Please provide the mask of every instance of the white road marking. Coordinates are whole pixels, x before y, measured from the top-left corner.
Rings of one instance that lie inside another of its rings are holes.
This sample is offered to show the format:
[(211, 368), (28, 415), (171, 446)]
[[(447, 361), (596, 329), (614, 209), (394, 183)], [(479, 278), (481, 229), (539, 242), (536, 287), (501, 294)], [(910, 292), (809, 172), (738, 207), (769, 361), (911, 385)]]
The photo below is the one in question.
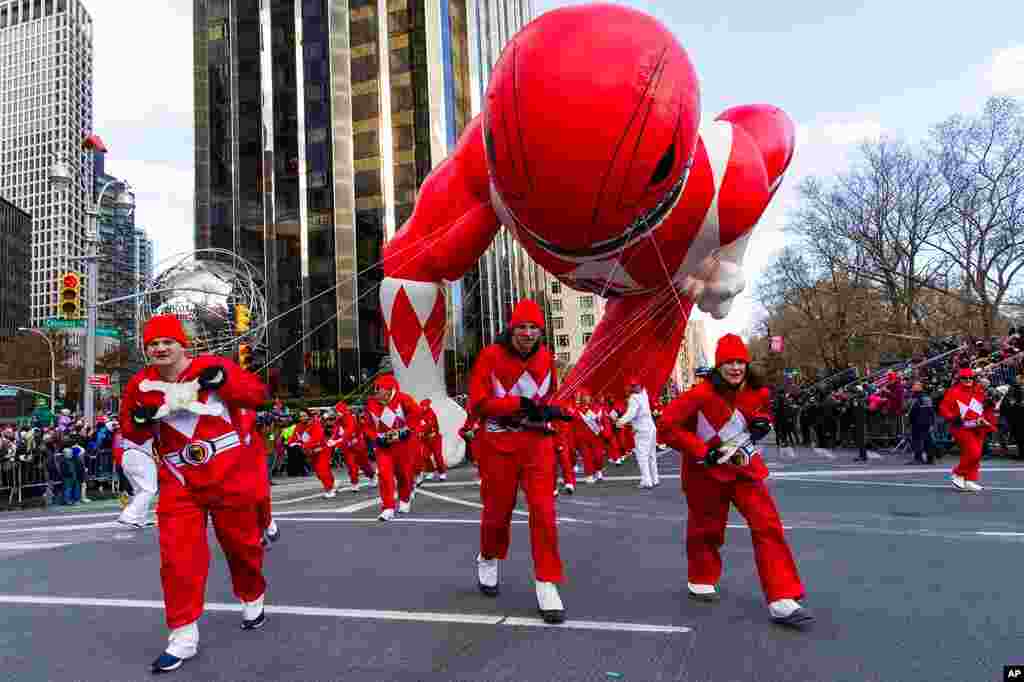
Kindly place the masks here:
[[(853, 475), (880, 476), (910, 474), (930, 474), (949, 475), (949, 469), (943, 468), (928, 468), (921, 466), (915, 467), (899, 467), (868, 469), (854, 467), (841, 470), (815, 470), (782, 472), (772, 475), (772, 478), (822, 477), (826, 478), (837, 477), (847, 477)], [(1024, 467), (982, 467), (982, 473), (993, 472), (1015, 472), (1024, 474)]]
[[(884, 487), (906, 487), (940, 489), (952, 489), (952, 485), (898, 482), (874, 481), (840, 480), (826, 480), (807, 478), (791, 478), (790, 480), (801, 482), (816, 483), (826, 483), (856, 485), (862, 485)], [(1024, 492), (1024, 488), (1014, 487), (1009, 488), (1005, 487), (993, 487), (985, 486), (984, 491), (1015, 492)]]
[(882, 456), (877, 452), (868, 450), (866, 453), (867, 458), (870, 460), (881, 460)]
[(67, 546), (72, 543), (8, 543), (0, 542), (0, 551), (11, 550), (35, 550), (59, 548), (62, 547)]
[(110, 512), (100, 513), (87, 513), (65, 512), (60, 514), (53, 514), (45, 516), (17, 517), (6, 518), (0, 519), (0, 524), (5, 524), (29, 522), (40, 521), (51, 522), (76, 521), (80, 519), (93, 518), (105, 518), (114, 519), (118, 518), (118, 514)]
[[(268, 614), (324, 617), (346, 619), (465, 624), (522, 627), (545, 627), (553, 629), (573, 629), (670, 634), (686, 633), (694, 631), (691, 627), (621, 622), (571, 620), (559, 625), (548, 625), (539, 619), (477, 614), (457, 613), (351, 609), (280, 605), (268, 605), (264, 608)], [(36, 606), (56, 606), (164, 609), (164, 602), (145, 600), (9, 595), (0, 594), (0, 603)], [(242, 609), (240, 604), (208, 602), (205, 606), (206, 611), (240, 613)]]
[[(437, 499), (453, 503), (476, 508), (483, 509), (483, 504), (473, 502), (435, 493), (419, 488), (416, 493)], [(563, 521), (581, 523), (589, 523), (591, 522), (569, 517), (560, 516), (556, 516), (556, 521)], [(529, 516), (528, 512), (514, 509), (513, 514), (524, 516)]]
[[(480, 519), (453, 519), (422, 517), (409, 517), (402, 515), (397, 515), (389, 523), (401, 522), (422, 523), (480, 525)], [(378, 523), (378, 518), (351, 517), (323, 518), (287, 516), (278, 520), (283, 521), (322, 522), (345, 522)], [(511, 524), (529, 524), (524, 520), (512, 520)]]
[(1019, 537), (1024, 536), (1024, 532), (977, 532), (974, 534), (983, 536), (1010, 537)]
[(375, 506), (380, 505), (381, 501), (379, 497), (375, 496), (373, 498), (338, 508), (336, 511), (340, 513), (352, 513)]
[[(747, 529), (750, 527), (746, 524), (727, 524), (725, 527), (735, 529)], [(793, 528), (792, 526), (784, 525), (782, 527), (785, 531)]]
[(88, 524), (63, 525), (23, 527), (0, 530), (1, 534), (36, 532), (43, 533), (62, 532), (76, 530), (84, 530), (104, 528), (123, 528), (120, 524), (113, 522), (107, 522)]
[(832, 460), (836, 458), (836, 457), (830, 450), (817, 447), (813, 448), (813, 452), (818, 455), (826, 458)]

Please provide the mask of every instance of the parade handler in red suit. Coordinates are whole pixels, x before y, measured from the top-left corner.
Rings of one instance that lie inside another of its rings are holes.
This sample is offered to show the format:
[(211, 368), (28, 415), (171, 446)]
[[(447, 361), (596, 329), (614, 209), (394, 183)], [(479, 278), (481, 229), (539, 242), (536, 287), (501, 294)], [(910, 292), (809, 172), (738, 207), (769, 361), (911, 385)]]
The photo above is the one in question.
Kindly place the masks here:
[(480, 466), (478, 456), (475, 454), (473, 445), (481, 427), (481, 422), (479, 418), (469, 413), (463, 425), (459, 430), (459, 434), (463, 439), (466, 445), (466, 457), (472, 463), (476, 470), (476, 482), (479, 486), (481, 482), (479, 470)]
[(378, 518), (383, 521), (391, 521), (395, 513), (395, 482), (397, 477), (399, 502), (398, 513), (410, 513), (414, 487), (416, 459), (420, 452), (412, 427), (421, 417), (419, 406), (411, 396), (402, 392), (394, 375), (387, 374), (377, 378), (374, 383), (374, 391), (366, 406), (365, 435), (376, 443), (379, 487), (383, 510)]
[[(442, 440), (437, 416), (431, 406), (431, 402), (428, 398), (420, 403), (423, 429), (423, 442), (426, 449), (427, 461), (432, 460), (436, 473), (441, 481), (447, 480), (447, 467), (442, 450)], [(435, 475), (432, 471), (430, 479), (434, 480)]]
[(973, 370), (969, 368), (959, 369), (958, 382), (947, 391), (939, 407), (939, 414), (949, 425), (950, 431), (960, 450), (960, 459), (958, 465), (953, 469), (951, 483), (958, 491), (977, 492), (983, 490), (978, 481), (984, 441), (987, 434), (996, 430), (999, 418), (992, 403), (986, 400), (985, 391), (977, 381)]
[(336, 497), (335, 482), (330, 460), (331, 452), (327, 446), (323, 426), (319, 419), (311, 416), (307, 409), (299, 412), (299, 421), (288, 444), (301, 446), (314, 471), (324, 488), (323, 497), (328, 499)]
[[(567, 494), (574, 494), (577, 482), (575, 470), (575, 446), (573, 421), (564, 422), (560, 421), (553, 423), (556, 431), (555, 438), (555, 452), (558, 466), (561, 470), (564, 483), (564, 489)], [(574, 420), (578, 418), (575, 412), (575, 406), (569, 401), (562, 401), (555, 404)], [(557, 483), (554, 493), (558, 494)]]
[(131, 379), (123, 396), (120, 420), (125, 437), (136, 443), (153, 439), (153, 452), (159, 463), (159, 500), (157, 510), (163, 588), (169, 637), (165, 652), (153, 662), (153, 672), (166, 672), (177, 668), (198, 651), (198, 620), (202, 614), (210, 557), (206, 534), (210, 517), (229, 566), (234, 592), (243, 604), (242, 629), (249, 630), (264, 626), (264, 600), (266, 585), (262, 571), (264, 552), (259, 508), (266, 483), (266, 473), (257, 457), (244, 443), (241, 409), (258, 409), (266, 398), (266, 390), (259, 378), (226, 359), (206, 354), (191, 358), (185, 352), (190, 342), (180, 321), (173, 315), (158, 315), (147, 321), (142, 333), (150, 364)]
[(376, 484), (376, 473), (369, 461), (367, 449), (360, 422), (344, 402), (340, 402), (335, 405), (334, 409), (337, 416), (330, 438), (327, 443), (329, 450), (340, 449), (348, 471), (352, 492), (358, 492), (358, 479), (360, 469), (370, 481), (371, 488)]
[(548, 403), (555, 393), (557, 381), (552, 354), (541, 342), (544, 320), (543, 313), (535, 302), (523, 299), (513, 310), (509, 329), (498, 342), (485, 348), (478, 357), (471, 373), (469, 388), (469, 411), (486, 422), (476, 442), (482, 480), (481, 550), (477, 558), (479, 588), (487, 596), (497, 596), (499, 591), (498, 560), (506, 560), (509, 546), (512, 514), (520, 485), (525, 489), (529, 511), (529, 524), (539, 610), (546, 623), (562, 623), (566, 617), (556, 585), (564, 580), (559, 552), (554, 503), (555, 472), (554, 431), (549, 422), (565, 419), (564, 412)]
[(811, 622), (813, 617), (797, 600), (803, 598), (804, 590), (773, 499), (764, 481), (769, 472), (756, 445), (771, 429), (767, 395), (748, 374), (749, 352), (740, 337), (729, 333), (719, 340), (716, 351), (716, 369), (710, 381), (702, 382), (672, 402), (664, 411), (657, 429), (665, 431), (665, 441), (680, 451), (684, 460), (682, 482), (688, 509), (686, 540), (689, 595), (699, 601), (718, 601), (717, 585), (722, 572), (720, 549), (724, 542), (730, 503), (735, 505), (746, 520), (750, 529), (758, 572), (773, 621), (784, 625), (801, 626)]

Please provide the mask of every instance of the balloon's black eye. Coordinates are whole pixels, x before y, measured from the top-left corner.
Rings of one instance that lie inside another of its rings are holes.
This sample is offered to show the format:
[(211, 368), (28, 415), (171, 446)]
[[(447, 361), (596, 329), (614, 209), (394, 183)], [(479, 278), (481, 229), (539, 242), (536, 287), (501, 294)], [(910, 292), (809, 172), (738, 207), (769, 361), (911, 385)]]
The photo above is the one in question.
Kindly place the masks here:
[(667, 150), (656, 166), (650, 182), (652, 186), (660, 184), (667, 179), (674, 165), (675, 157), (675, 146), (673, 142)]

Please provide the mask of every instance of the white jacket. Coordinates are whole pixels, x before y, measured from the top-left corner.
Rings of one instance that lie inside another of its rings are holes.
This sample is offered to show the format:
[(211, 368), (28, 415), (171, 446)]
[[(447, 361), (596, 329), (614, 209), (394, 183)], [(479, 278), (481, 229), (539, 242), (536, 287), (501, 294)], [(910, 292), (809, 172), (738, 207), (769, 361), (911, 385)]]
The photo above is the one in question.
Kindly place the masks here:
[(620, 427), (631, 423), (634, 432), (654, 432), (656, 427), (651, 412), (649, 398), (645, 389), (638, 393), (632, 393), (629, 397), (627, 410), (623, 416), (618, 419), (618, 423)]

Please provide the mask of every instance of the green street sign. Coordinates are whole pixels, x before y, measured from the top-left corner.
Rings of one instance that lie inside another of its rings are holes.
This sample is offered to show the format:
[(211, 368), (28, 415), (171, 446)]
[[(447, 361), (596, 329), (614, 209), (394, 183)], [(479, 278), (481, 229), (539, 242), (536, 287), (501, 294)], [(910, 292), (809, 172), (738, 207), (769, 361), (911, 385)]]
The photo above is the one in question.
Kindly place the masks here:
[(55, 318), (48, 318), (43, 324), (49, 329), (60, 329), (85, 328), (85, 320), (81, 319), (74, 319), (70, 320)]

